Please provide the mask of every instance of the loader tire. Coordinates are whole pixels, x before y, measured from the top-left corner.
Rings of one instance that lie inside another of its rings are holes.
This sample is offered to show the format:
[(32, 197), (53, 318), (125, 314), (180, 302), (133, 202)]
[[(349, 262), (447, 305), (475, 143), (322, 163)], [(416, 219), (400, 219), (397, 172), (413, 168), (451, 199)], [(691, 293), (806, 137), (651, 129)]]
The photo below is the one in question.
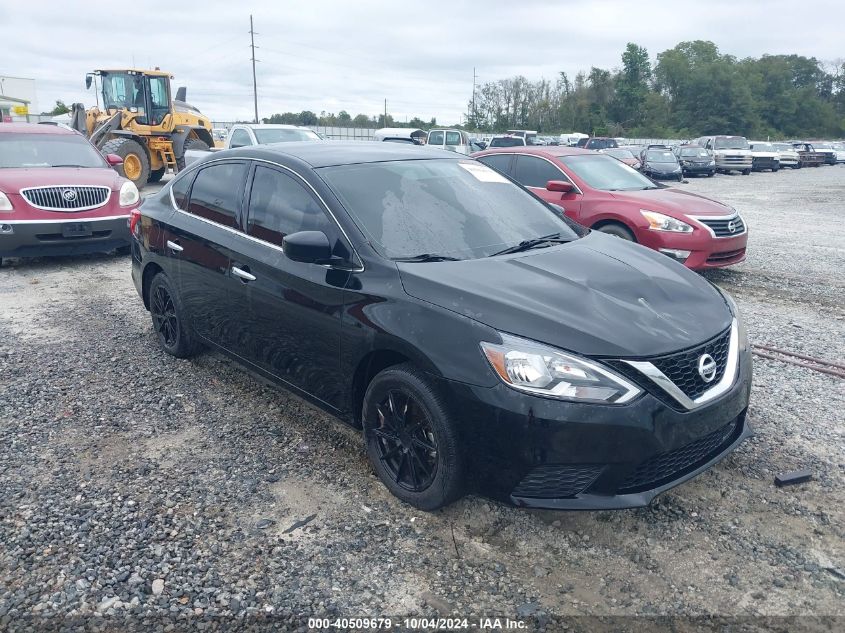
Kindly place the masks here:
[(150, 175), (150, 164), (145, 148), (135, 140), (128, 138), (115, 138), (106, 142), (101, 149), (102, 154), (115, 154), (121, 157), (124, 163), (115, 167), (120, 175), (132, 181), (140, 190), (147, 182)]
[(155, 170), (151, 170), (149, 176), (148, 183), (156, 183), (160, 181), (164, 175), (166, 171), (166, 167), (162, 167)]
[(208, 151), (210, 148), (204, 141), (194, 138), (190, 138), (185, 140), (183, 155), (176, 158), (177, 167), (177, 171), (182, 171), (186, 165), (184, 152), (188, 150), (193, 150)]

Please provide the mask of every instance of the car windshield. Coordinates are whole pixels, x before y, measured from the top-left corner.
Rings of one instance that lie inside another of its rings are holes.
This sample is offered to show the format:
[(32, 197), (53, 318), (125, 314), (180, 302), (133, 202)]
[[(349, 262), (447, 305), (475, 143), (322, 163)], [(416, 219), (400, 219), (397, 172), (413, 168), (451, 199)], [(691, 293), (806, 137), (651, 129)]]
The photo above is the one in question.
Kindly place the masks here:
[(672, 163), (676, 161), (674, 154), (669, 150), (648, 150), (646, 153), (646, 160), (653, 162), (657, 162)]
[(492, 139), (489, 145), (490, 148), (499, 147), (507, 147), (522, 146), (525, 144), (522, 138), (518, 137), (498, 137)]
[(635, 158), (632, 152), (626, 149), (620, 149), (612, 148), (605, 150), (604, 154), (605, 153), (618, 159), (623, 160)]
[(749, 147), (747, 140), (743, 137), (728, 137), (726, 138), (719, 138), (715, 139), (714, 144), (715, 149), (748, 149)]
[(72, 167), (101, 168), (107, 166), (101, 154), (84, 138), (75, 134), (52, 134), (0, 133), (0, 168), (27, 168), (68, 166)]
[(779, 144), (774, 144), (774, 147), (779, 151), (793, 151), (794, 147), (788, 144), (784, 143), (777, 143)]
[(311, 130), (289, 129), (254, 129), (255, 136), (259, 144), (265, 144), (304, 141), (316, 141), (321, 140), (318, 134)]
[(601, 154), (590, 155), (570, 156), (559, 157), (565, 166), (592, 188), (607, 191), (633, 191), (658, 188), (653, 182), (632, 168), (617, 160)]
[(543, 203), (487, 166), (472, 160), (435, 159), (394, 161), (336, 166), (318, 169), (319, 173), (332, 189), (371, 244), (384, 257), (398, 259), (426, 254), (459, 259), (472, 259), (489, 256), (527, 240), (559, 234), (560, 239), (569, 240), (579, 237), (568, 224)]
[(765, 143), (754, 143), (752, 149), (759, 152), (773, 152), (776, 150), (772, 144), (763, 142)]
[(705, 158), (710, 157), (708, 153), (705, 149), (701, 148), (685, 148), (680, 150), (680, 154), (682, 157), (701, 158)]

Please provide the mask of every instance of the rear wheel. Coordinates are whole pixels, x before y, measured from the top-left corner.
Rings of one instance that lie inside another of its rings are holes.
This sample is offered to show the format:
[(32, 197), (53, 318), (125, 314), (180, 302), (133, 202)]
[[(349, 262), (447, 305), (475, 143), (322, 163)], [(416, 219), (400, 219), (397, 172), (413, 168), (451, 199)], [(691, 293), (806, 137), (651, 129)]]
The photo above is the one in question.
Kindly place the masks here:
[(123, 176), (133, 182), (139, 189), (146, 184), (150, 176), (150, 163), (145, 149), (139, 142), (129, 138), (115, 138), (106, 142), (101, 149), (102, 154), (115, 154), (121, 157), (124, 162), (120, 165), (116, 166), (116, 170)]
[(367, 454), (376, 473), (391, 493), (401, 500), (425, 511), (433, 511), (456, 500), (463, 495), (465, 466), (459, 445), (457, 426), (431, 379), (408, 363), (390, 367), (378, 374), (369, 385), (365, 394), (362, 416)]
[(148, 180), (149, 183), (156, 183), (160, 181), (164, 175), (166, 171), (166, 166), (155, 170), (151, 170)]
[(188, 327), (184, 317), (184, 310), (170, 280), (164, 272), (159, 272), (153, 279), (150, 285), (150, 294), (149, 298), (150, 312), (154, 329), (161, 347), (164, 351), (176, 357), (185, 358), (195, 355), (200, 347)]
[(185, 142), (182, 156), (176, 158), (177, 167), (177, 171), (181, 171), (186, 167), (185, 154), (186, 150), (194, 150), (207, 151), (211, 148), (203, 141), (195, 138), (188, 138)]
[(609, 224), (606, 224), (597, 228), (597, 230), (629, 241), (636, 242), (636, 240), (632, 232), (626, 227), (617, 223), (613, 223)]
[(748, 176), (746, 175), (750, 175), (752, 170), (750, 169), (746, 169), (742, 171), (742, 174)]

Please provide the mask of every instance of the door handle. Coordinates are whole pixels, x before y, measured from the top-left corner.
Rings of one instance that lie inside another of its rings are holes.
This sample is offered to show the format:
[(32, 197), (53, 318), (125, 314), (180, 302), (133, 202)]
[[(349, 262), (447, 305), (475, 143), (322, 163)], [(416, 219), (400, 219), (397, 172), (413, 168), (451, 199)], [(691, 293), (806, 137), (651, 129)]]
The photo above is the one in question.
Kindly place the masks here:
[(234, 265), (231, 269), (232, 274), (240, 279), (244, 282), (255, 281), (256, 277), (249, 272), (248, 269), (244, 270), (235, 266)]
[(166, 245), (169, 249), (175, 253), (181, 252), (184, 250), (182, 246), (176, 242), (175, 242), (168, 240), (166, 243)]

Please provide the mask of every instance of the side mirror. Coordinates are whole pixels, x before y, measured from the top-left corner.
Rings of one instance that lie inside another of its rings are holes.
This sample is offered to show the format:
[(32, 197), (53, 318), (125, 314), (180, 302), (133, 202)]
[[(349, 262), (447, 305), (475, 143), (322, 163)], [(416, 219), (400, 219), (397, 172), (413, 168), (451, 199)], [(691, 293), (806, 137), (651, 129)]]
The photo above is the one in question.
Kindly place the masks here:
[(93, 77), (89, 74), (90, 75), (86, 75), (85, 81), (86, 89), (90, 89), (90, 88), (92, 84)]
[(111, 153), (104, 156), (109, 166), (114, 167), (123, 164), (123, 158), (116, 154)]
[(324, 232), (318, 231), (301, 231), (287, 235), (283, 239), (283, 251), (290, 260), (306, 263), (327, 263), (332, 257), (330, 241)]
[(555, 192), (567, 193), (573, 191), (574, 187), (573, 187), (572, 183), (563, 181), (555, 180), (551, 180), (546, 183), (546, 188), (548, 191)]

